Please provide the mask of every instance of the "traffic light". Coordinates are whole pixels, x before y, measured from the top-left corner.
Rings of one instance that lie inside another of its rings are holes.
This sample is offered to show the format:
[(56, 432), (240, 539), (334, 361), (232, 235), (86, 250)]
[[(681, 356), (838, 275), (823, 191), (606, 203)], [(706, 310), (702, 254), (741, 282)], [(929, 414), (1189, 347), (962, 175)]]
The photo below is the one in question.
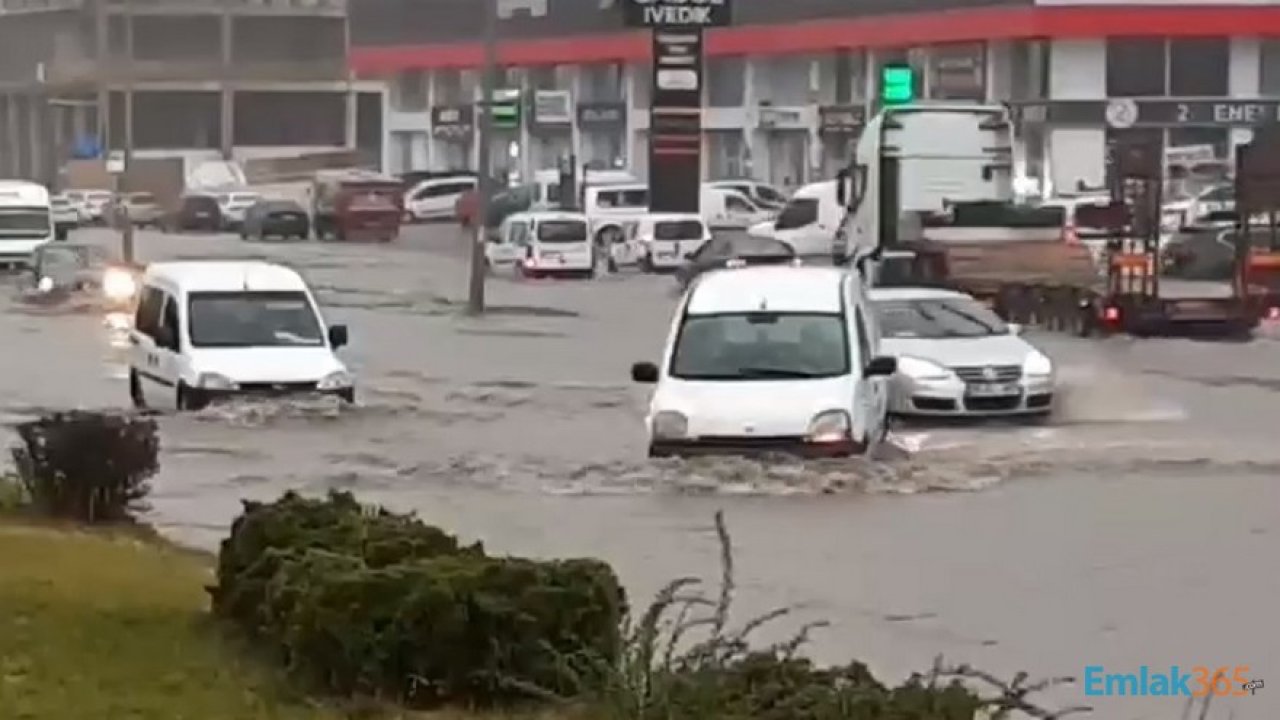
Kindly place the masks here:
[(896, 105), (909, 104), (915, 100), (916, 90), (915, 86), (916, 80), (915, 70), (911, 66), (904, 64), (893, 64), (883, 66), (881, 70), (880, 87), (880, 100), (882, 105)]

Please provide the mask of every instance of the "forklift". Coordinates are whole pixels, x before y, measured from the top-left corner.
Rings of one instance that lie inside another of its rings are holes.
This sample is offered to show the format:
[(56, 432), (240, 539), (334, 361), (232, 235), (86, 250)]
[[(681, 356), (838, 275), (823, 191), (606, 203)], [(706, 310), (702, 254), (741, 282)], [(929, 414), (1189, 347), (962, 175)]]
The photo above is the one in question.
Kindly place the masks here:
[[(1142, 139), (1116, 139), (1108, 145), (1107, 170), (1111, 204), (1097, 208), (1080, 208), (1078, 222), (1108, 230), (1105, 283), (1099, 296), (1082, 304), (1082, 334), (1127, 334), (1143, 337), (1195, 337), (1248, 338), (1259, 321), (1247, 290), (1238, 280), (1229, 286), (1160, 278), (1160, 228), (1164, 168), (1162, 142)], [(1236, 249), (1236, 267), (1248, 255)]]

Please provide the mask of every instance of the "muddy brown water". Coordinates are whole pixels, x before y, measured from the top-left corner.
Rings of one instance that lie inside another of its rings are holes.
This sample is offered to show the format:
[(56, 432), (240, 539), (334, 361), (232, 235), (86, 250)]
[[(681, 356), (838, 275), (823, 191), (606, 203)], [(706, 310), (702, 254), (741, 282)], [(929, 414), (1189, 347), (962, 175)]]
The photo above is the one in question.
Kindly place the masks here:
[[(889, 678), (928, 667), (937, 653), (1003, 674), (1079, 675), (1089, 663), (1123, 673), (1141, 666), (1248, 665), (1259, 680), (1280, 676), (1280, 573), (1275, 572), (1280, 548), (1280, 344), (1266, 335), (1249, 344), (1033, 336), (1058, 363), (1066, 388), (1057, 417), (1045, 426), (995, 425), (897, 428), (892, 459), (832, 462), (648, 461), (641, 426), (647, 391), (628, 382), (629, 364), (659, 354), (675, 301), (672, 278), (625, 274), (588, 281), (518, 281), (504, 273), (487, 284), (493, 314), (476, 320), (461, 313), (466, 284), (464, 248), (448, 227), (413, 228), (396, 246), (242, 243), (231, 237), (138, 235), (141, 258), (264, 257), (290, 263), (314, 283), (330, 321), (349, 324), (353, 343), (343, 354), (360, 376), (360, 406), (348, 409), (324, 403), (238, 404), (161, 420), (164, 449), (149, 520), (181, 542), (213, 549), (244, 498), (271, 499), (284, 490), (352, 489), (366, 500), (409, 511), (500, 551), (541, 556), (595, 555), (613, 562), (639, 602), (672, 577), (692, 574), (715, 578), (718, 560), (711, 515), (724, 508), (736, 547), (740, 619), (779, 605), (803, 604), (795, 620), (828, 619), (810, 649), (819, 660), (861, 657)], [(125, 406), (124, 321), (84, 308), (33, 308), (13, 298), (11, 278), (0, 301), (0, 417), (10, 424), (49, 408)], [(1052, 701), (1091, 704), (1108, 720), (1182, 717), (1182, 701), (1166, 698), (1086, 698), (1080, 686), (1057, 690)], [(1215, 717), (1280, 718), (1280, 691), (1218, 703)], [(109, 242), (107, 232), (84, 229), (77, 238)], [(783, 622), (766, 641), (795, 626)]]

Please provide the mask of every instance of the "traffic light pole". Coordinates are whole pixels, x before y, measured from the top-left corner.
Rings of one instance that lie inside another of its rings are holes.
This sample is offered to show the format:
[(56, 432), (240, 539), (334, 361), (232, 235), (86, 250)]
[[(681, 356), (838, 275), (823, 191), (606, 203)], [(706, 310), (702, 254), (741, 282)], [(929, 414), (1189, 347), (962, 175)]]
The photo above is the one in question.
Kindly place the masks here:
[(492, 104), (497, 82), (497, 52), (498, 48), (497, 27), (497, 0), (480, 0), (483, 7), (483, 29), (484, 59), (479, 124), (477, 142), (479, 158), (476, 211), (474, 226), (474, 236), (471, 243), (468, 306), (469, 315), (482, 315), (485, 310), (486, 250), (486, 225), (489, 213), (489, 203), (493, 192), (491, 172), (491, 151), (493, 128)]

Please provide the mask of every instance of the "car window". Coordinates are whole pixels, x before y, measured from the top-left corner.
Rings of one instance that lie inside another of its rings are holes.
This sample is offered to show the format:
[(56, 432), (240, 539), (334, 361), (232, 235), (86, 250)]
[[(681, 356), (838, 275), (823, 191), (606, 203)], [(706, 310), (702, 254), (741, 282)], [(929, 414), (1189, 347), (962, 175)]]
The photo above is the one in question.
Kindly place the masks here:
[(161, 319), (161, 313), (166, 297), (162, 290), (152, 287), (145, 287), (142, 292), (135, 316), (135, 327), (140, 333), (154, 338)]
[(934, 339), (988, 337), (1008, 334), (1008, 327), (993, 311), (975, 300), (968, 298), (937, 298), (909, 300), (879, 301), (874, 305), (882, 332), (886, 337), (904, 339)]
[(755, 208), (742, 198), (736, 195), (726, 195), (726, 208), (732, 212), (751, 213), (755, 211)]
[(776, 228), (780, 230), (801, 228), (816, 223), (818, 218), (818, 200), (811, 198), (793, 198), (786, 205), (779, 214), (775, 224)]
[(672, 355), (670, 374), (677, 378), (707, 380), (748, 380), (771, 381), (801, 378), (837, 377), (847, 374), (850, 365), (847, 323), (840, 314), (751, 312), (687, 316), (680, 329)]
[(655, 240), (665, 241), (676, 240), (700, 240), (705, 234), (703, 225), (700, 220), (692, 219), (688, 220), (682, 220), (662, 221), (655, 223), (653, 236)]
[(529, 242), (529, 229), (527, 223), (522, 221), (512, 223), (510, 236), (512, 244), (521, 245), (527, 245)]
[(769, 186), (756, 186), (756, 195), (760, 198), (769, 202), (782, 203), (786, 203), (786, 196)]
[(869, 362), (871, 358), (871, 347), (869, 334), (862, 309), (858, 307), (855, 313), (855, 323), (858, 347), (858, 354), (857, 361), (860, 367), (865, 367)]
[(172, 331), (175, 339), (180, 337), (180, 325), (176, 301), (171, 297), (166, 297), (161, 316), (161, 327)]
[(627, 190), (600, 190), (597, 195), (597, 205), (602, 208), (644, 208), (648, 206), (648, 191), (641, 189), (629, 189)]

